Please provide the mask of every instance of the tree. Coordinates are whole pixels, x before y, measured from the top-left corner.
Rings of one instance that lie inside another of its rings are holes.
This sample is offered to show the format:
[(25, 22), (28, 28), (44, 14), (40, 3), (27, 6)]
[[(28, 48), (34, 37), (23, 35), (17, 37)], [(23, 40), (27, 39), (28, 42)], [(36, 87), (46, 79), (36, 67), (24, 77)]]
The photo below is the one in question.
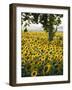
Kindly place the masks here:
[[(21, 23), (22, 23), (27, 20), (28, 20), (28, 23), (26, 23), (26, 27), (27, 26), (31, 23), (37, 23), (35, 24), (41, 23), (42, 24), (45, 31), (48, 32), (48, 37), (49, 41), (52, 41), (56, 31), (57, 31), (57, 27), (61, 24), (61, 18), (64, 16), (61, 14), (49, 14), (35, 13), (24, 13), (22, 12), (21, 14), (22, 18), (21, 19)], [(56, 26), (56, 28), (53, 27)]]

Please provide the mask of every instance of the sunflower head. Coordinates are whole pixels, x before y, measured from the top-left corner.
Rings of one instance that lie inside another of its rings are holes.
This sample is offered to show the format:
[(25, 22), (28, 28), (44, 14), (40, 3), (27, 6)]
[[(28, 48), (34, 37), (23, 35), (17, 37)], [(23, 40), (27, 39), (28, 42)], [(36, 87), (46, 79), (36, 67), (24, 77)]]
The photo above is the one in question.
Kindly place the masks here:
[(37, 70), (33, 70), (31, 73), (32, 78), (33, 77), (37, 76)]
[(47, 64), (46, 64), (44, 69), (46, 73), (49, 73), (52, 67), (53, 66), (49, 63)]

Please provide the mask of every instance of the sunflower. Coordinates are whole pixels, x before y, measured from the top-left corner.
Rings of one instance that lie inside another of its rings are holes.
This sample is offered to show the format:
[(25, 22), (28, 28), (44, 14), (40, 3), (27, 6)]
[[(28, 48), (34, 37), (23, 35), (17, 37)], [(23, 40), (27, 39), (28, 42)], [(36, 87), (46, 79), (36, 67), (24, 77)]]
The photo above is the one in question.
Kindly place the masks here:
[(41, 62), (42, 61), (45, 61), (46, 57), (46, 55), (44, 55), (40, 57)]
[(62, 64), (59, 64), (58, 63), (57, 68), (58, 73), (61, 72)]
[(63, 56), (61, 54), (59, 57), (60, 62), (61, 61), (63, 60)]
[[(38, 74), (38, 75), (45, 75), (51, 74), (52, 70), (52, 68), (51, 70), (53, 64), (51, 63), (54, 62), (56, 64), (58, 61), (60, 65), (57, 66), (56, 71), (58, 68), (59, 70), (61, 66), (60, 66), (63, 62), (63, 46), (61, 44), (61, 40), (63, 44), (63, 42), (62, 39), (59, 39), (60, 37), (62, 38), (62, 36), (63, 38), (62, 33), (56, 33), (55, 36), (57, 38), (49, 42), (48, 39), (48, 33), (46, 32), (22, 32), (21, 35), (22, 33), (21, 38), (21, 57), (22, 63), (26, 65), (26, 69), (29, 70), (30, 75), (32, 76), (36, 76), (38, 72)], [(43, 73), (43, 72), (39, 72), (37, 71), (43, 69), (44, 72), (44, 74)], [(29, 66), (30, 64), (31, 66), (31, 67)], [(28, 72), (27, 70), (26, 73)], [(54, 74), (56, 74), (55, 72)], [(32, 69), (29, 69), (30, 68)]]
[(48, 73), (49, 73), (52, 67), (53, 66), (49, 63), (47, 63), (44, 68), (45, 72)]
[(53, 55), (48, 54), (48, 59), (50, 62), (53, 58)]
[(37, 70), (33, 70), (31, 73), (32, 78), (33, 77), (37, 76)]
[(38, 61), (37, 65), (39, 66), (43, 63), (41, 61)]

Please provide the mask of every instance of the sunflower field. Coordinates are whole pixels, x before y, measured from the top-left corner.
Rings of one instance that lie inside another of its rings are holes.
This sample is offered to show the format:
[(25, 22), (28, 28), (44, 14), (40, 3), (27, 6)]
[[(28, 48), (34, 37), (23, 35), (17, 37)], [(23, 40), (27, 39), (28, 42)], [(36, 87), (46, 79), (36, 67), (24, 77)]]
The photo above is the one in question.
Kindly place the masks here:
[(21, 76), (23, 77), (38, 76), (42, 76), (57, 75), (62, 75), (63, 73), (63, 33), (61, 32), (56, 32), (56, 33), (52, 41), (49, 41), (48, 38), (48, 32), (42, 31), (44, 32), (23, 32), (22, 30), (21, 35)]

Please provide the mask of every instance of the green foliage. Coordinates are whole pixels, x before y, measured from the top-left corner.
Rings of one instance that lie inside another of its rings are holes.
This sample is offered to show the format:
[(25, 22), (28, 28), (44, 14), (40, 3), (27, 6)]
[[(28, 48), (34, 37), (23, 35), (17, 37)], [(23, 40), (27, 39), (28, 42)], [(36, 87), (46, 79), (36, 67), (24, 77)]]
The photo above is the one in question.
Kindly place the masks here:
[(24, 30), (24, 32), (27, 32), (28, 31), (26, 27)]

